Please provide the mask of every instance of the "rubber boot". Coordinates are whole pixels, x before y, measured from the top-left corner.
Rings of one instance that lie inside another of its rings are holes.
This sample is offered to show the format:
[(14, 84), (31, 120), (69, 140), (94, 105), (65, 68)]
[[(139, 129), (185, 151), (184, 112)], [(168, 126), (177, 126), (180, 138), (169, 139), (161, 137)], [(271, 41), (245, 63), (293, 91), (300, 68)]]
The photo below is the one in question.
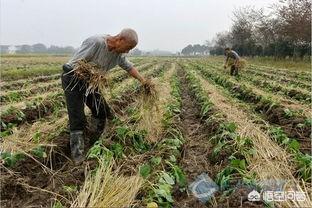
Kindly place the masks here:
[(73, 131), (71, 132), (70, 133), (70, 146), (72, 159), (76, 165), (82, 163), (84, 159), (84, 135), (83, 131)]

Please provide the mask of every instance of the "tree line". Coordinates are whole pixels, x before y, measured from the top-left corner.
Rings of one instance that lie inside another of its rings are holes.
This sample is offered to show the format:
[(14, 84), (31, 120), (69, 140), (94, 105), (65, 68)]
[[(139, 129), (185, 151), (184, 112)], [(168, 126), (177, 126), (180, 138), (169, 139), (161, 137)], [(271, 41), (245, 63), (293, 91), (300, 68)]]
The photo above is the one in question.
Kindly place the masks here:
[[(206, 41), (206, 45), (209, 49), (210, 54), (215, 55), (224, 55), (224, 48), (230, 47), (237, 51), (241, 56), (272, 56), (276, 58), (297, 57), (311, 57), (311, 0), (280, 0), (266, 9), (256, 9), (252, 7), (245, 7), (237, 9), (233, 12), (232, 25), (229, 31), (219, 32), (211, 41)], [(186, 50), (187, 46), (181, 51)]]
[(1, 53), (14, 53), (18, 54), (33, 53), (47, 53), (60, 54), (64, 54), (73, 53), (75, 50), (75, 48), (71, 46), (67, 46), (63, 47), (52, 45), (49, 47), (48, 47), (41, 43), (36, 43), (38, 44), (28, 45), (27, 44), (21, 45), (12, 46), (8, 45), (1, 45), (0, 47)]

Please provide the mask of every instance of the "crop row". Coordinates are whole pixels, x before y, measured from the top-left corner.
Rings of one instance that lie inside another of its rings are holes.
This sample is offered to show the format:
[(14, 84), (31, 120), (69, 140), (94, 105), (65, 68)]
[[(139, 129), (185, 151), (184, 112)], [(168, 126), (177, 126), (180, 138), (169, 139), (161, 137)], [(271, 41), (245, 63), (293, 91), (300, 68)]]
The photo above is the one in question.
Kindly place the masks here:
[(40, 82), (45, 82), (58, 79), (60, 78), (60, 74), (54, 74), (56, 75), (45, 76), (35, 77), (31, 79), (26, 79), (14, 81), (6, 82), (1, 85), (1, 90), (16, 90), (21, 89), (29, 85), (34, 84)]
[[(21, 101), (28, 97), (38, 93), (43, 93), (49, 91), (51, 91), (57, 88), (60, 88), (60, 83), (58, 82), (53, 82), (53, 83), (46, 85), (41, 85), (33, 87), (28, 89), (22, 90), (10, 91), (0, 96), (0, 100), (2, 104), (17, 102)], [(115, 76), (113, 74), (112, 81), (111, 79), (112, 84), (116, 84), (121, 82), (130, 76), (126, 73), (120, 73)], [(144, 72), (150, 68), (151, 64), (147, 64), (141, 67), (140, 68), (140, 72)]]
[[(255, 76), (246, 75), (245, 72), (241, 72), (243, 73), (240, 73), (240, 77), (254, 84), (254, 85), (262, 87), (264, 89), (269, 92), (276, 93), (281, 93), (285, 96), (289, 98), (293, 99), (309, 104), (311, 103), (311, 94), (308, 92), (299, 89), (286, 87), (283, 86), (274, 82), (269, 81), (261, 79)], [(207, 66), (211, 67), (209, 68), (215, 68), (220, 72), (224, 71), (221, 68), (214, 65), (208, 64)]]
[[(12, 128), (26, 122), (32, 122), (38, 119), (49, 115), (54, 112), (58, 112), (59, 109), (65, 107), (65, 100), (62, 92), (50, 95), (45, 98), (40, 98), (30, 101), (25, 104), (25, 108), (21, 109), (13, 107), (9, 107), (8, 109), (1, 113), (1, 131), (3, 135), (7, 135), (12, 133)], [(165, 68), (164, 66), (159, 67), (161, 68), (156, 68), (149, 72), (147, 76), (155, 76), (159, 74), (164, 72)]]
[[(201, 113), (202, 117), (206, 119), (205, 123), (213, 125), (218, 124), (218, 130), (214, 132), (214, 136), (210, 138), (210, 142), (214, 146), (210, 158), (216, 162), (225, 158), (227, 158), (227, 165), (217, 174), (216, 181), (220, 188), (220, 189), (224, 191), (232, 189), (231, 185), (236, 185), (235, 189), (241, 186), (240, 185), (254, 189), (258, 189), (262, 187), (257, 182), (259, 172), (253, 173), (253, 170), (249, 170), (248, 168), (251, 164), (257, 162), (255, 154), (256, 148), (254, 145), (254, 138), (248, 136), (248, 133), (244, 136), (240, 134), (237, 125), (233, 122), (225, 122), (224, 119), (219, 120), (221, 114), (216, 111), (213, 103), (209, 101), (208, 93), (201, 87), (201, 82), (190, 69), (187, 69), (187, 77), (189, 84), (195, 98), (196, 98), (202, 109)], [(290, 155), (292, 155), (290, 164), (295, 164), (296, 169), (294, 173), (300, 180), (303, 179), (304, 181), (311, 182), (311, 163), (312, 159), (311, 155), (303, 153), (299, 151), (299, 143), (295, 140), (288, 138), (288, 143), (277, 139), (277, 134), (270, 136), (282, 146), (286, 146)], [(238, 184), (235, 180), (243, 180), (243, 183)], [(260, 169), (260, 173), (267, 171), (264, 169)], [(258, 164), (252, 164), (254, 168)], [(254, 135), (251, 131), (249, 135)], [(285, 134), (283, 139), (287, 138)]]
[[(138, 123), (138, 109), (133, 106), (126, 109), (127, 117), (127, 121), (115, 120), (114, 128), (111, 140), (114, 142), (104, 146), (96, 143), (89, 152), (89, 157), (111, 157), (123, 164), (125, 174), (128, 174), (130, 169), (135, 168), (146, 181), (150, 181), (145, 185), (141, 191), (140, 198), (142, 204), (148, 203), (156, 201), (159, 206), (164, 207), (172, 207), (173, 200), (172, 193), (174, 190), (174, 185), (177, 184), (184, 188), (186, 184), (185, 177), (177, 162), (177, 158), (181, 155), (180, 151), (183, 139), (180, 131), (176, 123), (177, 118), (181, 107), (177, 76), (173, 76), (170, 80), (171, 92), (171, 97), (170, 102), (165, 105), (166, 110), (162, 118), (163, 130), (161, 141), (153, 145), (147, 141), (146, 137), (151, 133), (135, 127)], [(162, 72), (159, 76), (165, 76)], [(136, 162), (135, 158), (141, 158)], [(135, 165), (130, 162), (135, 161)], [(134, 85), (134, 91), (137, 91)], [(132, 158), (130, 161), (128, 158)]]
[(273, 69), (269, 67), (262, 67), (255, 65), (251, 65), (249, 68), (252, 70), (254, 70), (267, 73), (278, 76), (282, 76), (289, 77), (294, 79), (307, 81), (311, 82), (311, 77), (309, 73), (305, 72), (298, 72), (287, 70), (287, 71), (285, 70)]
[(200, 71), (203, 75), (206, 78), (225, 88), (226, 90), (230, 92), (232, 96), (248, 103), (252, 104), (252, 108), (257, 112), (264, 116), (266, 120), (272, 124), (280, 125), (289, 137), (294, 138), (301, 139), (305, 140), (310, 138), (311, 131), (310, 126), (311, 121), (308, 119), (296, 114), (296, 113), (284, 108), (273, 100), (271, 98), (265, 97), (256, 93), (250, 88), (249, 88), (243, 84), (239, 84), (229, 79), (225, 76), (207, 69), (200, 65), (196, 65), (196, 69)]
[(296, 79), (291, 79), (286, 76), (277, 76), (273, 74), (269, 74), (264, 72), (260, 72), (255, 70), (246, 70), (242, 73), (246, 73), (252, 76), (258, 76), (266, 79), (273, 80), (278, 82), (289, 86), (289, 85), (294, 87), (298, 87), (310, 90), (311, 88), (311, 84), (306, 82), (299, 81)]
[[(209, 158), (211, 164), (217, 166), (218, 173), (214, 177), (215, 181), (219, 187), (219, 194), (224, 193), (229, 195), (238, 191), (244, 187), (250, 187), (247, 189), (259, 189), (256, 182), (256, 178), (254, 174), (250, 174), (248, 168), (249, 164), (246, 158), (253, 154), (253, 143), (251, 138), (240, 136), (237, 131), (237, 126), (233, 121), (228, 121), (222, 116), (222, 112), (218, 112), (208, 95), (202, 87), (199, 79), (195, 75), (189, 68), (185, 69), (186, 77), (190, 89), (194, 97), (201, 108), (201, 116), (205, 124), (211, 133), (210, 137), (208, 138), (212, 147)], [(235, 198), (234, 200), (230, 202), (230, 206), (237, 207)], [(224, 203), (221, 197), (216, 203), (220, 204)]]
[(52, 92), (61, 87), (60, 82), (56, 81), (58, 82), (52, 82), (47, 84), (36, 86), (36, 87), (24, 90), (22, 90), (10, 91), (0, 96), (0, 101), (2, 105), (4, 104), (18, 102), (22, 101), (26, 98), (35, 95), (35, 94), (44, 93), (48, 91)]

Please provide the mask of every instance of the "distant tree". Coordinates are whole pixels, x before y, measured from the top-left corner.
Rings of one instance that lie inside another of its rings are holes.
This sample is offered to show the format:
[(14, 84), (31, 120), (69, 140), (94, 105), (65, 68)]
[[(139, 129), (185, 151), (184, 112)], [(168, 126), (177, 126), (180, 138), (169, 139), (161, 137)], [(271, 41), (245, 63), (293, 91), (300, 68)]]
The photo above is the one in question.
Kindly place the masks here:
[(33, 52), (36, 53), (46, 53), (47, 52), (47, 48), (44, 44), (38, 43), (33, 45), (32, 46)]
[(226, 47), (231, 47), (238, 51), (242, 55), (252, 56), (256, 55), (265, 56), (273, 56), (277, 58), (284, 58), (288, 56), (294, 57), (298, 56), (302, 58), (305, 56), (311, 56), (311, 0), (279, 0), (279, 3), (273, 5), (266, 14), (263, 9), (256, 10), (252, 7), (244, 7), (237, 9), (233, 12), (233, 23), (229, 32), (217, 33), (214, 39), (212, 40), (213, 46), (210, 46), (210, 54), (217, 55), (223, 54), (223, 49)]
[(184, 55), (191, 55), (192, 52), (193, 54), (193, 46), (190, 44), (188, 45), (184, 48), (182, 49), (181, 53)]
[(204, 55), (208, 53), (209, 51), (209, 47), (205, 45), (195, 44), (193, 45), (189, 44), (189, 45), (182, 49), (181, 53), (184, 55)]
[(0, 53), (2, 54), (10, 52), (9, 51), (9, 47), (11, 46), (7, 45), (0, 45)]
[(137, 48), (133, 49), (131, 52), (130, 50), (130, 55), (139, 56), (141, 56), (143, 52)]
[(32, 51), (32, 46), (28, 45), (21, 45), (17, 51), (15, 52), (18, 53), (31, 53)]
[(232, 38), (230, 33), (226, 31), (224, 32), (220, 32), (216, 34), (215, 38), (211, 41), (213, 44), (212, 48), (211, 46), (210, 49), (210, 54), (213, 55), (223, 55), (224, 53), (224, 48), (233, 46), (232, 45)]
[(311, 48), (311, 0), (280, 0), (280, 3), (276, 5), (277, 13), (280, 24), (280, 33), (284, 35), (286, 40), (289, 40), (293, 45), (293, 54), (294, 56), (298, 55), (302, 56), (306, 53), (298, 52), (305, 48)]
[(65, 54), (72, 53), (76, 50), (71, 46), (61, 47), (53, 45), (51, 45), (47, 50), (48, 53), (61, 54)]

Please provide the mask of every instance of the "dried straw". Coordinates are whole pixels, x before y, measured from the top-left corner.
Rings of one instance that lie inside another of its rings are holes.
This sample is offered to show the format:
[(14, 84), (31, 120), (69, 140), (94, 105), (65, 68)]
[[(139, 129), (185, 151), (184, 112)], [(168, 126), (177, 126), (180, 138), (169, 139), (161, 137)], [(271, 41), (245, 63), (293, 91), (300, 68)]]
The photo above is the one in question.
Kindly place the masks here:
[(155, 79), (152, 82), (150, 81), (144, 86), (142, 88), (139, 101), (141, 118), (137, 128), (148, 131), (146, 137), (147, 141), (152, 142), (157, 142), (160, 138), (162, 131), (163, 131), (162, 126), (162, 121), (166, 106), (171, 97), (170, 92), (170, 87), (169, 81), (175, 71), (176, 71), (175, 64), (173, 63), (169, 70), (166, 72), (166, 76), (161, 80)]
[(139, 91), (143, 106), (148, 107), (153, 107), (155, 103), (159, 100), (159, 91), (158, 91), (155, 83), (150, 79), (149, 79), (141, 86)]
[[(238, 132), (241, 137), (245, 137), (252, 138), (253, 144), (255, 151), (254, 155), (245, 155), (249, 166), (250, 172), (256, 173), (260, 181), (264, 181), (269, 179), (274, 180), (285, 180), (289, 183), (284, 188), (284, 190), (290, 191), (306, 189), (311, 184), (304, 183), (293, 177), (293, 173), (295, 168), (291, 162), (291, 156), (275, 142), (271, 140), (267, 133), (263, 132), (260, 126), (252, 122), (247, 114), (238, 108), (221, 95), (219, 93), (217, 88), (202, 78), (200, 78), (202, 85), (210, 94), (210, 99), (220, 111), (224, 113), (229, 121), (235, 122), (238, 126)], [(290, 201), (278, 203), (283, 207), (311, 207), (312, 203), (310, 197), (308, 196), (307, 200), (302, 202)]]
[(99, 91), (103, 96), (103, 93), (107, 92), (106, 88), (109, 88), (109, 80), (108, 75), (106, 71), (101, 70), (99, 66), (93, 63), (88, 62), (83, 59), (77, 62), (73, 70), (74, 72), (74, 79), (81, 80), (85, 83), (87, 88), (86, 91), (86, 95), (93, 93), (97, 91)]
[(120, 175), (120, 169), (113, 170), (113, 161), (108, 162), (103, 159), (99, 159), (99, 166), (95, 173), (90, 172), (87, 176), (81, 191), (80, 192), (77, 197), (71, 205), (71, 207), (130, 207), (133, 203), (136, 196), (143, 183), (143, 179), (139, 176), (127, 176)]
[(246, 67), (247, 63), (247, 61), (245, 59), (241, 58), (240, 58), (238, 62), (238, 68), (240, 69), (244, 69)]

